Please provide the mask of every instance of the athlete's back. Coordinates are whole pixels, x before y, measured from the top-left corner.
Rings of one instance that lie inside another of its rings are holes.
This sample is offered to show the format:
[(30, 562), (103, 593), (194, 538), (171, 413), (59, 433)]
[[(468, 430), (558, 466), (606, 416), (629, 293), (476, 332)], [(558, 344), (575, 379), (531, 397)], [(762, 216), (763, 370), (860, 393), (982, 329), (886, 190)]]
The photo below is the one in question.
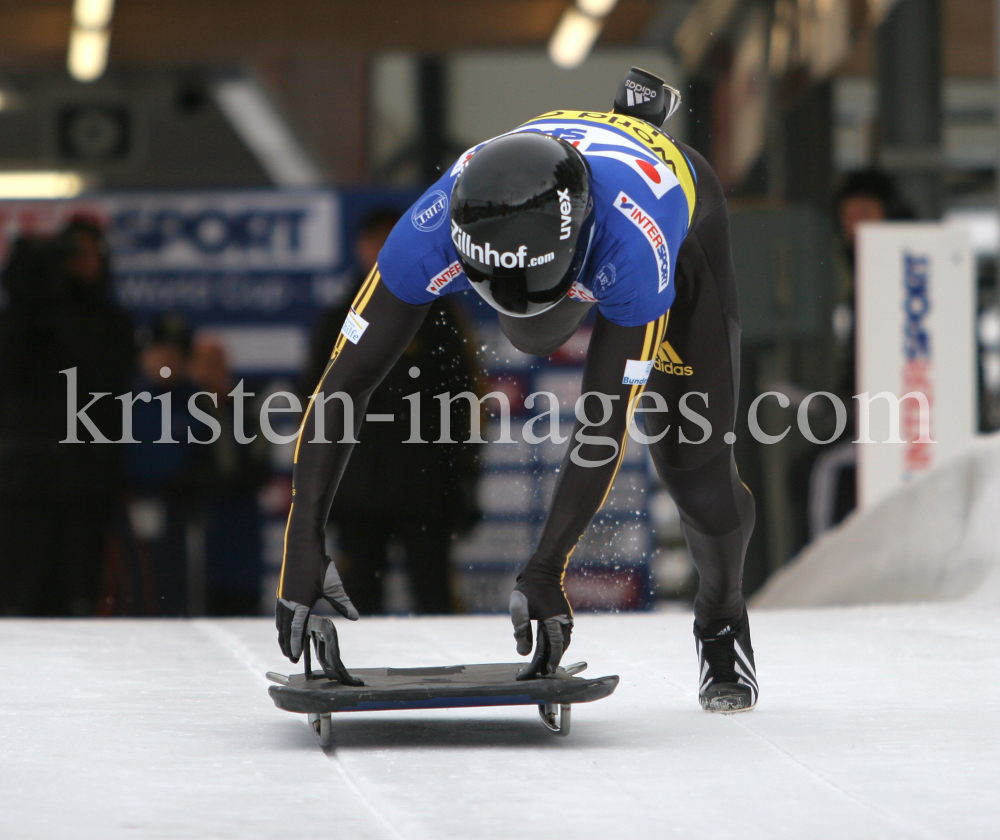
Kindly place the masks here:
[[(593, 236), (585, 266), (570, 294), (574, 299), (598, 303), (603, 316), (622, 326), (637, 326), (656, 319), (668, 310), (675, 297), (673, 282), (677, 253), (687, 233), (695, 208), (697, 183), (690, 160), (674, 140), (647, 123), (613, 113), (559, 110), (546, 113), (506, 134), (541, 133), (563, 140), (581, 153), (589, 169), (595, 216)], [(470, 289), (456, 251), (464, 244), (445, 223), (454, 186), (472, 156), (491, 140), (467, 150), (439, 181), (430, 187), (396, 226), (379, 256), (380, 271), (388, 287), (402, 300), (419, 306), (440, 295)]]

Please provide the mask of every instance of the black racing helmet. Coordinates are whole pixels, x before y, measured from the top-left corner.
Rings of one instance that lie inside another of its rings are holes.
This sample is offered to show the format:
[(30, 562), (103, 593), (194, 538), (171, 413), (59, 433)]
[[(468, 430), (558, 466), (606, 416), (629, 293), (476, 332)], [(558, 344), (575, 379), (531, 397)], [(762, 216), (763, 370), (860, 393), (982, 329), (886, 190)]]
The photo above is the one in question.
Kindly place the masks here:
[(536, 132), (521, 132), (493, 139), (474, 153), (454, 184), (451, 203), (451, 236), (463, 268), (474, 289), (494, 308), (512, 317), (527, 317), (543, 312), (562, 300), (582, 271), (593, 230), (593, 211), (588, 168), (582, 155), (564, 140)]

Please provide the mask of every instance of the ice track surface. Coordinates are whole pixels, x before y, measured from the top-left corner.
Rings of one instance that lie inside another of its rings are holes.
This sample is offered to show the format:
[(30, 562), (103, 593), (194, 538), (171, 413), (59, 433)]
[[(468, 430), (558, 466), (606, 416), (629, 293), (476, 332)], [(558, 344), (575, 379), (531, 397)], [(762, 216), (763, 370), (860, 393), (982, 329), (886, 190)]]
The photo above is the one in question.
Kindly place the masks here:
[[(757, 711), (731, 716), (705, 714), (697, 707), (691, 618), (687, 614), (580, 615), (568, 659), (590, 661), (589, 675), (621, 674), (621, 685), (611, 698), (574, 707), (572, 734), (564, 740), (546, 731), (532, 707), (334, 715), (335, 747), (324, 754), (301, 716), (277, 710), (267, 696), (266, 669), (288, 672), (269, 621), (1, 621), (0, 639), (0, 838), (282, 838), (286, 837), (401, 838), (794, 838), (800, 840), (883, 838), (996, 838), (1000, 832), (1000, 613), (957, 606), (891, 606), (756, 612), (751, 615), (762, 695)], [(425, 619), (371, 619), (339, 624), (347, 667), (409, 666), (514, 660), (509, 622), (500, 616)]]

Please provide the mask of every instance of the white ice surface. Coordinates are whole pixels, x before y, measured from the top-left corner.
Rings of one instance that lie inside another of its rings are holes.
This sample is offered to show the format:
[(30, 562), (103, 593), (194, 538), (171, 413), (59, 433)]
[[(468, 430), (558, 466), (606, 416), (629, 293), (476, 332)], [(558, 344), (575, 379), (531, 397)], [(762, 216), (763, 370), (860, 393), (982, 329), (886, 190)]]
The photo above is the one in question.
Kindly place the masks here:
[[(751, 615), (762, 693), (758, 710), (734, 716), (708, 715), (697, 708), (694, 646), (686, 614), (579, 615), (569, 660), (587, 658), (590, 675), (621, 674), (621, 686), (608, 700), (574, 706), (572, 734), (560, 739), (544, 729), (533, 707), (342, 714), (334, 717), (335, 748), (324, 754), (302, 717), (275, 709), (267, 695), (264, 670), (288, 671), (269, 621), (0, 621), (0, 838), (23, 838), (442, 838), (649, 838), (843, 840), (871, 838), (995, 838), (1000, 836), (1000, 703), (1000, 613), (975, 608), (937, 605), (757, 612)], [(339, 624), (348, 666), (406, 666), (512, 660), (509, 624), (501, 616), (431, 619), (372, 619)]]

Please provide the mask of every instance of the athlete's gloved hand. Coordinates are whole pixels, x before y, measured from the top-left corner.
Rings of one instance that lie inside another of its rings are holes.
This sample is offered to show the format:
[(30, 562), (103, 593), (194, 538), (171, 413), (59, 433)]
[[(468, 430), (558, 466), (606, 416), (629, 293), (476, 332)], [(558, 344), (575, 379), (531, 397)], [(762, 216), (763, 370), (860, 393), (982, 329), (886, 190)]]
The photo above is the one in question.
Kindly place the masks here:
[(562, 568), (556, 569), (554, 564), (546, 564), (530, 561), (518, 576), (509, 606), (518, 653), (524, 657), (532, 652), (532, 619), (538, 622), (537, 643), (531, 663), (517, 675), (519, 680), (529, 679), (554, 673), (565, 651), (569, 647), (573, 624), (572, 611), (562, 585)]
[(326, 556), (320, 569), (321, 573), (315, 584), (315, 597), (303, 599), (310, 602), (306, 604), (283, 598), (277, 600), (275, 613), (280, 647), (283, 654), (294, 663), (298, 661), (302, 652), (308, 618), (317, 601), (324, 597), (338, 613), (351, 620), (357, 620), (359, 615), (344, 589), (341, 579), (332, 558)]

